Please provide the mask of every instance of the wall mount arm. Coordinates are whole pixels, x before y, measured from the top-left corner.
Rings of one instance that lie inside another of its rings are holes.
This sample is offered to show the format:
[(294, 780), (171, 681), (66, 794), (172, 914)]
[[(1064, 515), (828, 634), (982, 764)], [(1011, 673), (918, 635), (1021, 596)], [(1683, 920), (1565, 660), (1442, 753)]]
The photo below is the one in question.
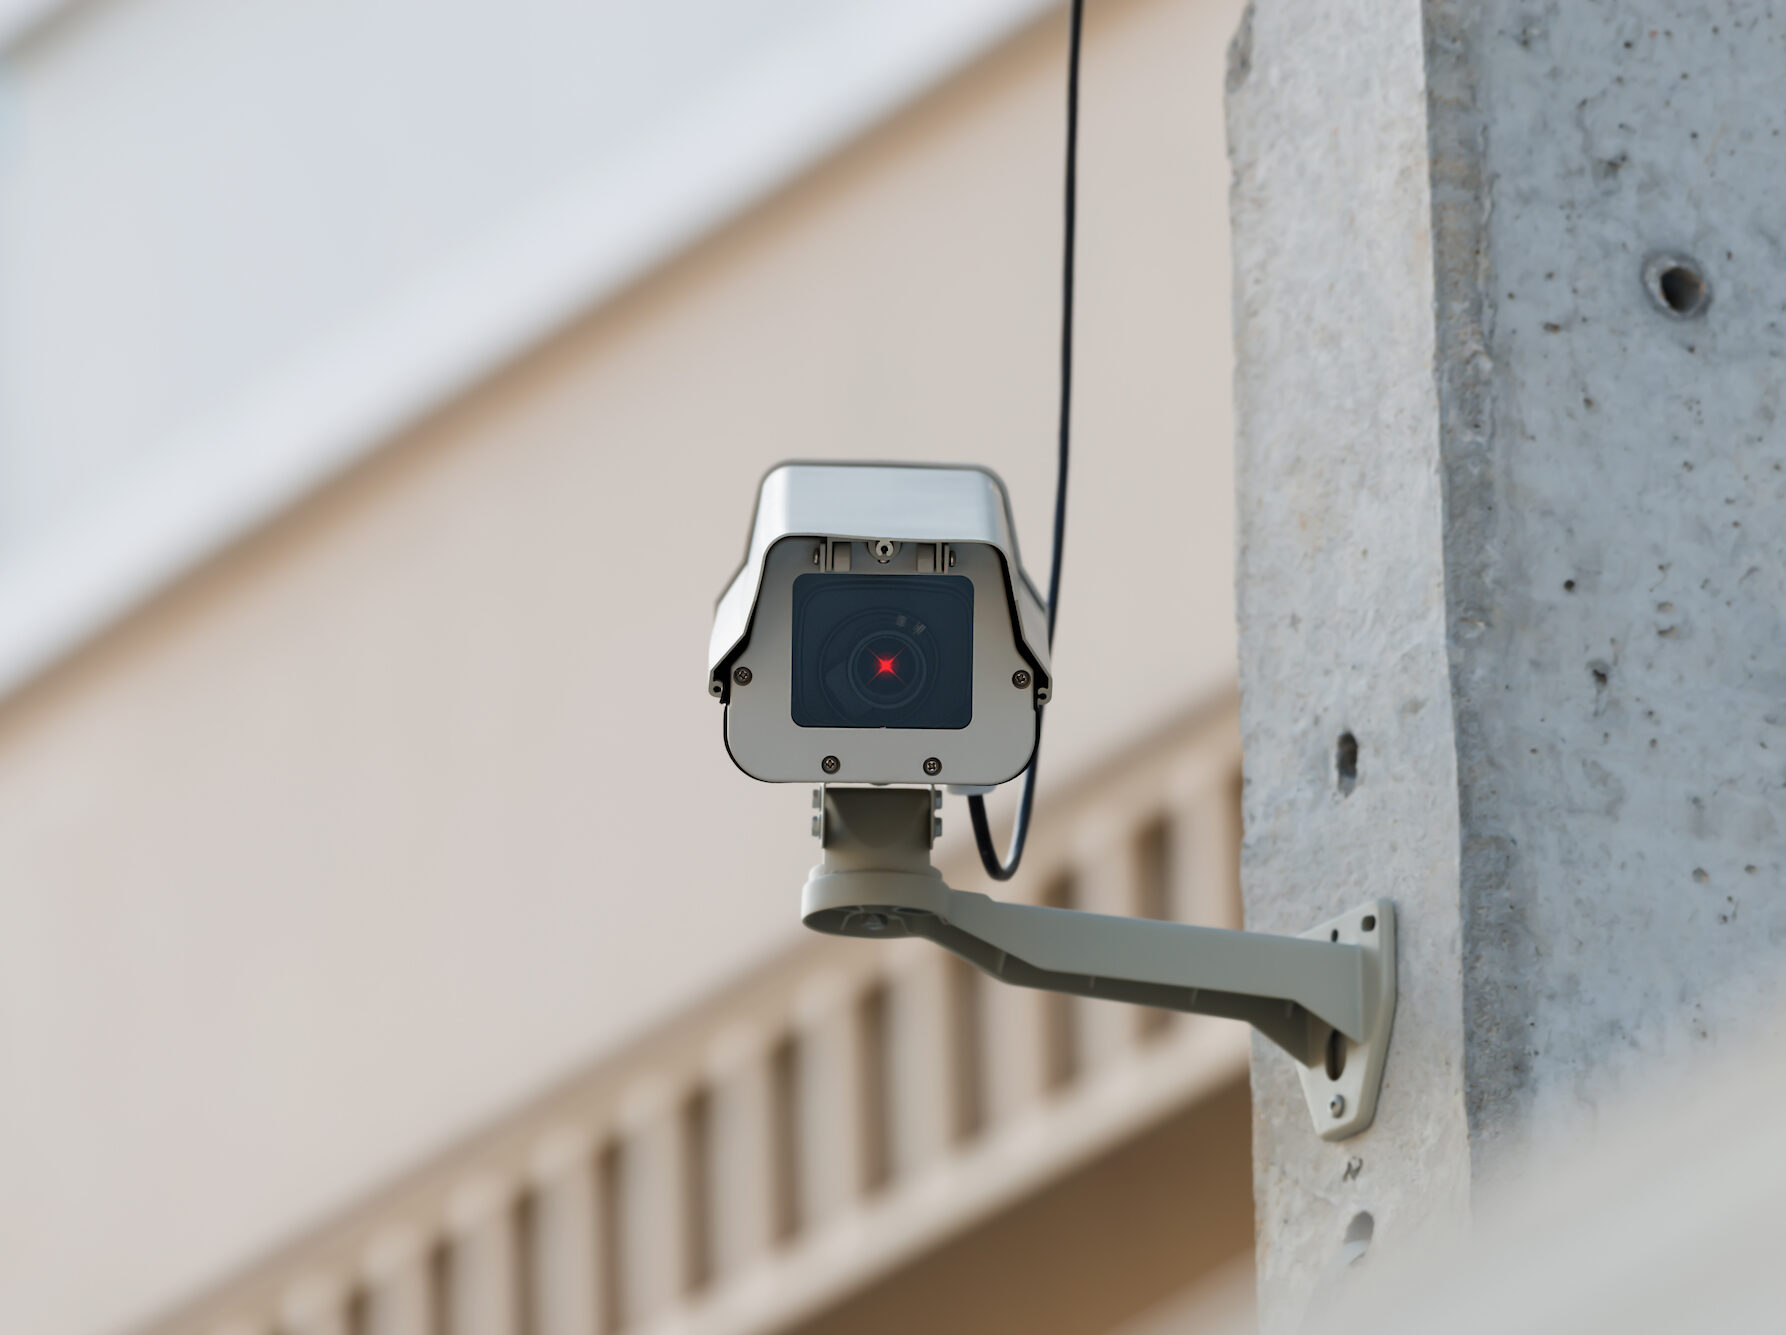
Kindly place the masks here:
[(855, 937), (923, 937), (1006, 983), (1247, 1021), (1297, 1061), (1317, 1131), (1328, 1140), (1344, 1139), (1367, 1128), (1374, 1114), (1395, 1004), (1395, 913), (1391, 901), (1374, 900), (1297, 938), (1004, 902), (949, 888), (929, 860), (936, 825), (932, 789), (826, 787), (821, 790), (821, 816), (815, 821), (824, 853), (803, 889), (802, 920), (815, 931)]

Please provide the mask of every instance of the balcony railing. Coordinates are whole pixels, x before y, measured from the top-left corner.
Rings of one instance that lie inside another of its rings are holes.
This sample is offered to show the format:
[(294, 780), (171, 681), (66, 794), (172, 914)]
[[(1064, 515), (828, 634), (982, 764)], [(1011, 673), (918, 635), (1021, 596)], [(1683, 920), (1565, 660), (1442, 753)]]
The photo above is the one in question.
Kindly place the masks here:
[[(836, 1301), (1244, 1072), (1248, 1041), (1242, 1025), (1027, 991), (995, 983), (922, 941), (870, 943), (813, 936), (688, 1012), (227, 1283), (143, 1330), (143, 1335), (739, 1335), (780, 1329)], [(1232, 701), (1183, 719), (1039, 808), (1023, 876), (1010, 893), (1063, 906), (1238, 926), (1239, 735)], [(971, 865), (943, 866), (954, 885), (976, 884)]]

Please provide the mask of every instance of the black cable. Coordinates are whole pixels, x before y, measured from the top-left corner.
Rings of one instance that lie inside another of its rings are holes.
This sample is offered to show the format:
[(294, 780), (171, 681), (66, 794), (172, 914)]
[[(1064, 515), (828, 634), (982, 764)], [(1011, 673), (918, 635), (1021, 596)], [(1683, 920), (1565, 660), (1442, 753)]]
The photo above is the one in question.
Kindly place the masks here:
[[(1069, 62), (1067, 96), (1061, 346), (1057, 468), (1052, 549), (1046, 611), (1047, 642), (1051, 651), (1058, 611), (1065, 528), (1069, 456), (1072, 365), (1076, 210), (1076, 160), (1079, 78), (1083, 0), (1072, 0), (1070, 8)], [(968, 798), (969, 813), (981, 862), (988, 876), (997, 882), (1011, 879), (1020, 864), (1029, 828), (1039, 756), (1041, 715), (1037, 717), (1037, 748), (1023, 777), (1009, 849), (1001, 859), (994, 845), (983, 796), (973, 795)]]

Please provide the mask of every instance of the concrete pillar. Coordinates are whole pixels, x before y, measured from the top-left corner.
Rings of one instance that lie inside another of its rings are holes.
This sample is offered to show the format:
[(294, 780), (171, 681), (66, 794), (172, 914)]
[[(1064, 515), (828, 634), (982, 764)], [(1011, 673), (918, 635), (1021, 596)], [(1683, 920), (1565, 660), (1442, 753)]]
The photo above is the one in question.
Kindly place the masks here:
[(1520, 1146), (1592, 1118), (1596, 1104), (1651, 1089), (1665, 1061), (1777, 1003), (1786, 860), (1786, 435), (1775, 422), (1785, 389), (1786, 233), (1786, 19), (1756, 5), (1668, 0), (1645, 6), (1442, 0), (1258, 0), (1232, 46), (1228, 90), (1233, 186), (1247, 921), (1250, 928), (1297, 931), (1374, 894), (1398, 901), (1401, 997), (1376, 1126), (1358, 1139), (1329, 1145), (1314, 1136), (1288, 1059), (1255, 1046), (1255, 1163), (1264, 1330), (1295, 1329), (1317, 1287), (1433, 1228), (1465, 1219), (1478, 1185), (1504, 1172)]

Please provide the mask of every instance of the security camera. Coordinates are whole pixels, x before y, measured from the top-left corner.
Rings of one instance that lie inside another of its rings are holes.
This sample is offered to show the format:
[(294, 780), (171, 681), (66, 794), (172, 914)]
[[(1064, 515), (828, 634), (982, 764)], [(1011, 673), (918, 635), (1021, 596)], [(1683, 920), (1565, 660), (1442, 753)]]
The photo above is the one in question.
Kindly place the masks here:
[(1020, 565), (1009, 499), (1000, 478), (981, 467), (788, 462), (771, 470), (761, 483), (745, 562), (718, 602), (710, 644), (709, 693), (725, 705), (724, 734), (730, 757), (745, 773), (764, 781), (989, 787), (1011, 780), (1028, 766), (1038, 743), (1040, 712), (1051, 693), (1045, 608)]
[(709, 693), (725, 704), (725, 743), (736, 765), (758, 780), (819, 783), (812, 828), (822, 852), (802, 891), (802, 919), (813, 930), (846, 936), (927, 938), (1006, 983), (1247, 1020), (1301, 1063), (1305, 1095), (1320, 1135), (1337, 1140), (1364, 1130), (1373, 1119), (1395, 1002), (1394, 909), (1386, 900), (1372, 901), (1298, 939), (1004, 902), (950, 888), (932, 863), (940, 785), (968, 788), (977, 843), (986, 820), (978, 794), (1031, 768), (1050, 687), (1047, 610), (1019, 564), (1008, 497), (997, 476), (980, 467), (788, 463), (771, 470), (761, 485), (746, 560), (719, 601), (709, 648)]

